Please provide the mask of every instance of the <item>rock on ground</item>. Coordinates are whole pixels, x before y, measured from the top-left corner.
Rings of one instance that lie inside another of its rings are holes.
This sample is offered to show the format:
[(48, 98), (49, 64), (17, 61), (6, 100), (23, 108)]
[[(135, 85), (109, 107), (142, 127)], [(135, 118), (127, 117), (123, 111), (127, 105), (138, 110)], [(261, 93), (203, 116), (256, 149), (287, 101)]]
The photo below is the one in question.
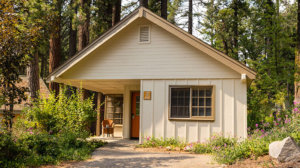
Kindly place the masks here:
[(281, 141), (277, 141), (273, 142), (269, 145), (269, 154), (271, 157), (276, 159), (281, 162), (289, 162), (298, 161), (299, 158), (300, 160), (300, 148), (296, 143), (291, 137), (288, 137)]

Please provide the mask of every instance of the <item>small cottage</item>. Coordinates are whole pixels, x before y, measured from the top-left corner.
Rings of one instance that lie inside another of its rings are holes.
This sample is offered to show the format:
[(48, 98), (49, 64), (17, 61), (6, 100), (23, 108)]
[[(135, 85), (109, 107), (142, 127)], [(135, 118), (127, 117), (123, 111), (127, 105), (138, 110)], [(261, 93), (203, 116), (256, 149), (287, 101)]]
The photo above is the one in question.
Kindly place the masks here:
[[(139, 138), (140, 143), (144, 141), (144, 137), (169, 138), (176, 138), (187, 142), (204, 141), (215, 133), (221, 133), (226, 136), (246, 138), (247, 134), (247, 86), (255, 78), (256, 73), (243, 64), (235, 60), (181, 29), (145, 8), (140, 7), (122, 20), (108, 31), (58, 68), (48, 76), (49, 81), (62, 83), (98, 92), (105, 95), (105, 102), (104, 119), (112, 119), (115, 124), (114, 135), (126, 138)], [(97, 129), (100, 125), (98, 120)]]

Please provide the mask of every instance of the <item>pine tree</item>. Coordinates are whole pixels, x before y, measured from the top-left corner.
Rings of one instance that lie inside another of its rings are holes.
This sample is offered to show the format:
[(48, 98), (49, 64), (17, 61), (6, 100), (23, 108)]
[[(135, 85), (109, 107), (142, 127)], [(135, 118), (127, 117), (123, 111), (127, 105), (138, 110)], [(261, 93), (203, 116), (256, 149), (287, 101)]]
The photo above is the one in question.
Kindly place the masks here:
[(167, 9), (168, 1), (169, 0), (161, 0), (161, 17), (165, 19), (167, 19), (168, 13)]
[(191, 34), (193, 34), (193, 0), (189, 0), (189, 4), (188, 17), (188, 32)]
[(142, 6), (146, 8), (148, 8), (148, 0), (139, 0), (140, 4), (140, 6)]
[(112, 13), (112, 26), (116, 25), (120, 20), (121, 10), (121, 0), (115, 0), (113, 4)]
[[(56, 0), (58, 1), (53, 1), (54, 10), (55, 12), (52, 18), (51, 25), (52, 28), (51, 28), (49, 44), (50, 48), (49, 49), (49, 73), (53, 72), (55, 68), (56, 68), (60, 65), (61, 55), (61, 20), (62, 0)], [(50, 90), (55, 91), (57, 95), (59, 91), (59, 84), (54, 82), (50, 82), (49, 85)]]

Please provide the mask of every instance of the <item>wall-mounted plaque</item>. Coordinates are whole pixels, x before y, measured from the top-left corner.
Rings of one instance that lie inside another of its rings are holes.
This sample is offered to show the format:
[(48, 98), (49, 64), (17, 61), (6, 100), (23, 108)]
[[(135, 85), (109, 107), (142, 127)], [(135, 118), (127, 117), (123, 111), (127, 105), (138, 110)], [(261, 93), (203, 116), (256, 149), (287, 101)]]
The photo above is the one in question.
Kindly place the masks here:
[(144, 100), (151, 100), (151, 91), (144, 91)]

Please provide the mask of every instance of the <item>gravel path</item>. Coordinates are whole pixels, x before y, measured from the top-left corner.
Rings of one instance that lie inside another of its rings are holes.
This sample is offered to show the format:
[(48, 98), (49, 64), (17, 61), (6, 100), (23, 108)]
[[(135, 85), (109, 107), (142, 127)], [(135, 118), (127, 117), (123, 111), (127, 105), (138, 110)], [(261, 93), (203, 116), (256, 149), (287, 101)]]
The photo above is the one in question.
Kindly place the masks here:
[(184, 154), (180, 153), (174, 153), (146, 152), (139, 150), (134, 149), (138, 142), (134, 140), (126, 140), (120, 139), (118, 140), (108, 140), (108, 144), (103, 147), (99, 148), (93, 152), (91, 159), (85, 161), (79, 162), (75, 162), (59, 167), (77, 167), (81, 168), (92, 167), (111, 168), (116, 167), (131, 167), (138, 168), (161, 167), (187, 168), (203, 168), (218, 168), (223, 166), (218, 165), (214, 163), (209, 155)]

